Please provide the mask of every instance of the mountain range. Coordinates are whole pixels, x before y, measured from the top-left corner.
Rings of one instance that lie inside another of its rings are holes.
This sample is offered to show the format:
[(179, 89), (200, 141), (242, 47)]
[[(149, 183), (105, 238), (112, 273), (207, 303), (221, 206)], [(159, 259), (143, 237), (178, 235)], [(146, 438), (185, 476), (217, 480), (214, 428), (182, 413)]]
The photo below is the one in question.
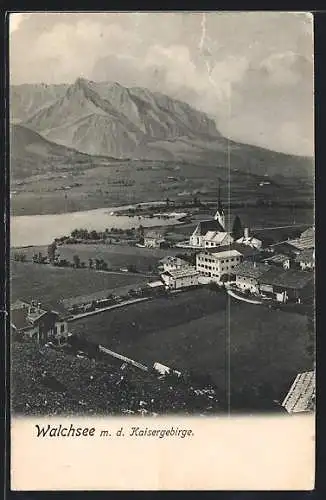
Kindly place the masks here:
[(182, 161), (202, 165), (208, 164), (256, 174), (295, 176), (313, 176), (313, 163), (311, 158), (299, 157), (275, 152), (229, 140), (221, 135), (214, 120), (204, 113), (193, 108), (189, 104), (170, 98), (164, 94), (137, 87), (128, 88), (116, 83), (90, 81), (79, 77), (72, 85), (50, 85), (38, 84), (12, 86), (10, 92), (10, 116), (12, 125), (11, 142), (11, 156), (18, 168), (30, 168), (28, 164), (36, 162), (40, 165), (44, 161), (47, 165), (50, 157), (57, 162), (89, 161), (92, 156), (113, 157), (121, 160), (132, 159)]

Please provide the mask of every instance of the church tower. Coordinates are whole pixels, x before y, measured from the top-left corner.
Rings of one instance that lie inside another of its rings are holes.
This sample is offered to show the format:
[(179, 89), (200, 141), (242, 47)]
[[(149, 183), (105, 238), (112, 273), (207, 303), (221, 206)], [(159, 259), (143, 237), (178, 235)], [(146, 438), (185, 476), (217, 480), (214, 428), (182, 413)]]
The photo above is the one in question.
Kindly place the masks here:
[(214, 217), (215, 221), (216, 219), (222, 227), (224, 230), (225, 228), (225, 216), (224, 211), (221, 200), (220, 189), (220, 184), (219, 182), (218, 195), (218, 207)]

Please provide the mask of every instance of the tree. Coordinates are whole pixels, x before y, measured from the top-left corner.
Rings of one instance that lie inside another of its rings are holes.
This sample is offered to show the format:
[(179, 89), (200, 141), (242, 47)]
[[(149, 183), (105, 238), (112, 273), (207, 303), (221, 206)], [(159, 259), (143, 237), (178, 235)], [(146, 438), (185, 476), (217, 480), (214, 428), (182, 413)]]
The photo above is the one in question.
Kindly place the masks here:
[(56, 259), (56, 255), (57, 245), (55, 241), (48, 246), (48, 259), (50, 263), (54, 263), (55, 259)]
[(241, 221), (238, 215), (236, 215), (236, 216), (233, 223), (232, 233), (231, 234), (234, 240), (238, 240), (240, 238), (244, 235), (244, 233)]
[(73, 266), (76, 268), (80, 268), (80, 258), (77, 254), (73, 256)]
[(138, 229), (139, 238), (139, 242), (140, 244), (144, 244), (144, 228), (141, 224)]

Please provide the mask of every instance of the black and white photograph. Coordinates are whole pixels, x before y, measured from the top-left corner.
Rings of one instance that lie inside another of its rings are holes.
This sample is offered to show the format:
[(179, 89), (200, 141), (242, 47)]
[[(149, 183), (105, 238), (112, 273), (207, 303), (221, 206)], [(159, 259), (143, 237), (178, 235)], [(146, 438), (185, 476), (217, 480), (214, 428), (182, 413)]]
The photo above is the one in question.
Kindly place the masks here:
[(315, 412), (315, 291), (313, 15), (305, 12), (61, 12), (11, 13), (9, 21), (10, 207), (10, 312), (11, 414), (17, 418), (70, 417), (112, 417), (147, 417), (145, 426), (152, 426), (162, 417), (229, 417), (271, 415), (288, 419)]

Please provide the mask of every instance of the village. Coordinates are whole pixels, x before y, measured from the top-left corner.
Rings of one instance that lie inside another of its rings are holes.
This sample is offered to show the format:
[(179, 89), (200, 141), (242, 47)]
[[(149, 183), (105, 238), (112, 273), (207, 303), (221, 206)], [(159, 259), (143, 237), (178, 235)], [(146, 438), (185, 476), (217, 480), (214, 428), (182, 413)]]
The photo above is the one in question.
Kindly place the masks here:
[[(80, 360), (93, 359), (95, 344), (97, 358), (113, 359), (126, 369), (155, 374), (155, 380), (180, 383), (180, 377), (184, 381), (185, 370), (169, 366), (158, 359), (149, 366), (139, 359), (133, 359), (132, 353), (118, 352), (107, 342), (104, 346), (91, 338), (91, 334), (81, 337), (72, 326), (90, 317), (127, 310), (145, 303), (166, 300), (170, 297), (195, 296), (195, 291), (209, 289), (213, 293), (228, 296), (230, 300), (257, 307), (307, 314), (313, 309), (315, 256), (314, 245), (314, 227), (309, 227), (294, 237), (272, 242), (242, 226), (240, 218), (236, 215), (231, 232), (226, 229), (226, 216), (219, 191), (216, 213), (212, 217), (199, 221), (186, 240), (179, 238), (171, 240), (161, 228), (148, 229), (143, 227), (126, 231), (113, 229), (100, 232), (77, 229), (67, 236), (56, 239), (48, 248), (45, 255), (40, 252), (27, 256), (23, 249), (14, 253), (14, 260), (23, 263), (61, 269), (70, 267), (72, 272), (90, 271), (101, 274), (136, 277), (134, 286), (127, 285), (111, 290), (100, 290), (91, 294), (68, 298), (49, 304), (44, 303), (41, 296), (29, 301), (18, 299), (11, 305), (11, 325), (15, 340), (33, 342), (42, 350), (67, 350)], [(85, 262), (79, 255), (79, 248), (86, 246), (99, 249), (109, 243), (122, 248), (127, 245), (141, 252), (163, 252), (164, 256), (156, 259), (155, 264), (140, 270), (132, 263), (112, 269), (104, 259), (96, 257), (96, 253)], [(310, 371), (297, 374), (281, 406), (288, 412), (309, 411), (314, 399), (314, 369)], [(196, 390), (205, 399), (204, 407), (216, 411), (220, 404), (220, 397), (212, 407), (215, 391), (213, 382), (196, 384), (198, 372), (190, 384), (192, 395)], [(64, 257), (65, 245), (73, 247), (72, 261)], [(189, 213), (184, 213), (185, 223), (189, 222)], [(189, 379), (186, 385), (189, 399)], [(141, 412), (146, 414), (145, 407), (140, 407)]]

